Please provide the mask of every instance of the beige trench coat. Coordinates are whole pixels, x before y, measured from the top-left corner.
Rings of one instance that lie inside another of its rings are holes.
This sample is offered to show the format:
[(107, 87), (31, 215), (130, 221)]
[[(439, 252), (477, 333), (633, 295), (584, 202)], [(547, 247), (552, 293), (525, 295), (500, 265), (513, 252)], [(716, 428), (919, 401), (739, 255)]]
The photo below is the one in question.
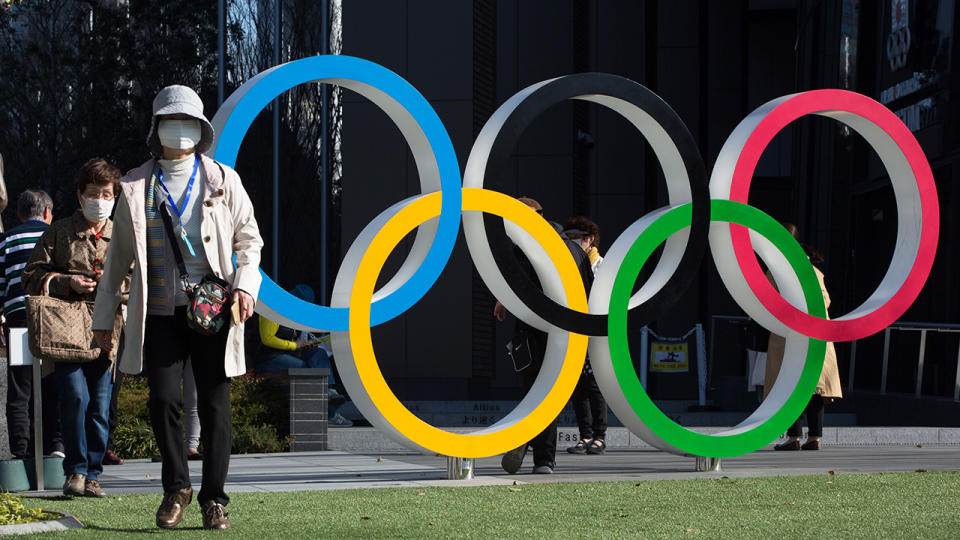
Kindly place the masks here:
[[(823, 367), (815, 392), (825, 398), (838, 399), (842, 397), (842, 392), (835, 348), (833, 342), (827, 342), (826, 350)], [(782, 363), (785, 350), (785, 338), (771, 333), (769, 337), (765, 375), (764, 394), (764, 399), (774, 384)], [(825, 307), (830, 308), (830, 297), (825, 286), (824, 275), (820, 270), (814, 267), (822, 291)], [(777, 287), (768, 271), (767, 278)]]
[[(112, 318), (121, 299), (120, 287), (130, 267), (134, 263), (125, 333), (125, 347), (120, 362), (121, 372), (136, 374), (143, 370), (144, 327), (147, 309), (147, 276), (145, 190), (155, 162), (151, 159), (119, 180), (122, 193), (115, 210), (113, 238), (106, 256), (106, 264), (97, 292), (93, 329), (112, 329)], [(201, 228), (207, 260), (214, 274), (232, 284), (233, 288), (245, 291), (256, 299), (261, 281), (259, 267), (262, 242), (251, 202), (236, 171), (225, 166), (221, 169), (211, 158), (200, 156), (205, 176), (202, 194), (203, 198)], [(245, 374), (244, 343), (244, 325), (230, 325), (224, 364), (226, 376), (232, 377)], [(236, 255), (236, 270), (231, 259)]]

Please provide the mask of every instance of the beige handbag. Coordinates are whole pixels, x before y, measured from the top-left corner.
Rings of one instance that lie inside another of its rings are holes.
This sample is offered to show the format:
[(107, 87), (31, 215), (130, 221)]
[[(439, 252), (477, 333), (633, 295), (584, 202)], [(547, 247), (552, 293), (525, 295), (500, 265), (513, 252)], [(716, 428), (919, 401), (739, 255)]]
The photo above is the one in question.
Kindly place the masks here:
[[(90, 362), (100, 357), (101, 351), (94, 339), (92, 328), (94, 302), (82, 301), (67, 301), (49, 296), (49, 281), (53, 274), (44, 279), (43, 295), (26, 297), (26, 312), (30, 351), (34, 357), (60, 362)], [(113, 331), (113, 342), (118, 343), (122, 325), (121, 313), (118, 308)], [(109, 356), (112, 362), (116, 357), (116, 346)]]

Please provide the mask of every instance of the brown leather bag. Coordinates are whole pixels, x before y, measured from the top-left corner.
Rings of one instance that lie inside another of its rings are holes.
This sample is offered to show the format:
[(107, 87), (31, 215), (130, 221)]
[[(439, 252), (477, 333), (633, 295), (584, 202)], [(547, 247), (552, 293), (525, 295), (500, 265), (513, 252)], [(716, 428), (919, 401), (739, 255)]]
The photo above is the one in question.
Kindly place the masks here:
[[(49, 278), (44, 280), (43, 295), (26, 297), (26, 312), (30, 351), (34, 357), (59, 362), (74, 362), (79, 363), (92, 361), (100, 357), (102, 351), (96, 344), (92, 329), (94, 302), (63, 300), (49, 296)], [(113, 335), (113, 342), (118, 343), (123, 320), (119, 309), (115, 321)], [(117, 346), (110, 354), (111, 361), (116, 358)]]

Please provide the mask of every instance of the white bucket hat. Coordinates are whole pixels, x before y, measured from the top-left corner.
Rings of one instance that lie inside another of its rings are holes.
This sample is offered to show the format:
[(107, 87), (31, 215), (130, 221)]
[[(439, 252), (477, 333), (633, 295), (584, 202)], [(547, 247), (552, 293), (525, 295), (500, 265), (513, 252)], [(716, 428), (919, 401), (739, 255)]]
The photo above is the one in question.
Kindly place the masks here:
[(203, 102), (193, 89), (182, 85), (172, 85), (164, 88), (158, 93), (153, 102), (153, 116), (150, 131), (146, 141), (151, 152), (158, 156), (162, 155), (162, 149), (157, 132), (158, 116), (173, 114), (185, 114), (199, 120), (201, 124), (201, 139), (195, 147), (195, 152), (202, 154), (211, 148), (214, 136), (214, 129), (210, 123), (203, 114)]

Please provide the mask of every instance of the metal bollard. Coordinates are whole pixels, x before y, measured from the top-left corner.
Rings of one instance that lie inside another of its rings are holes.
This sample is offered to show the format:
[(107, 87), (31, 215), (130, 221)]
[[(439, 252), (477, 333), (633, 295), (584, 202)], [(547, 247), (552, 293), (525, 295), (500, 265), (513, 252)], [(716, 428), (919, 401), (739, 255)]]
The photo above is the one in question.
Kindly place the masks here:
[(472, 480), (474, 477), (474, 460), (471, 458), (463, 458), (451, 457), (447, 456), (447, 479), (452, 480)]
[(721, 472), (721, 458), (706, 457), (702, 456), (696, 456), (696, 471), (701, 472), (709, 471), (716, 472)]
[(33, 418), (34, 452), (34, 460), (36, 484), (36, 492), (44, 491), (45, 488), (42, 425), (42, 391), (41, 393), (42, 379), (41, 363), (38, 358), (32, 361), (33, 369), (32, 367)]

